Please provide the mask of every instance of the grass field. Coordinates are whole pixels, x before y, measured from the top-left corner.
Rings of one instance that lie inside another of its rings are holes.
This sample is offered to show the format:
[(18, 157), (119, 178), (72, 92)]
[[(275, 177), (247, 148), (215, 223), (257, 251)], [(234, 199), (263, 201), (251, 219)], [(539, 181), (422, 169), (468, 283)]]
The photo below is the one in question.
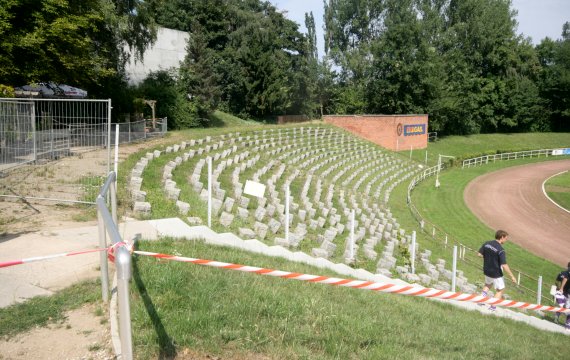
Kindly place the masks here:
[(549, 179), (545, 184), (545, 190), (550, 198), (563, 208), (570, 210), (570, 170)]
[[(567, 351), (561, 344), (569, 340), (564, 335), (549, 333), (505, 319), (482, 315), (478, 312), (462, 311), (447, 304), (416, 298), (274, 278), (177, 262), (159, 261), (153, 258), (137, 256), (135, 261), (132, 304), (133, 332), (135, 352), (140, 359), (170, 358), (175, 355), (190, 352), (204, 357), (250, 359), (541, 359), (562, 358)], [(139, 244), (141, 250), (168, 253), (176, 253), (188, 256), (311, 274), (334, 275), (330, 272), (276, 258), (270, 258), (232, 249), (206, 245), (200, 242), (175, 242), (166, 240), (158, 242), (143, 242)]]

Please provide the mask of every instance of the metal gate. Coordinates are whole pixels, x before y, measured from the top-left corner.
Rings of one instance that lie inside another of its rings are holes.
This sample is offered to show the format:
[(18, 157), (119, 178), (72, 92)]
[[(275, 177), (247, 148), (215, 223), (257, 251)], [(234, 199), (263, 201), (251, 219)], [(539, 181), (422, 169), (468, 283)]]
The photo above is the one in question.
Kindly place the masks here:
[(52, 200), (62, 202), (94, 203), (96, 194), (111, 168), (111, 125), (111, 100), (57, 99), (0, 99), (0, 197), (27, 199)]

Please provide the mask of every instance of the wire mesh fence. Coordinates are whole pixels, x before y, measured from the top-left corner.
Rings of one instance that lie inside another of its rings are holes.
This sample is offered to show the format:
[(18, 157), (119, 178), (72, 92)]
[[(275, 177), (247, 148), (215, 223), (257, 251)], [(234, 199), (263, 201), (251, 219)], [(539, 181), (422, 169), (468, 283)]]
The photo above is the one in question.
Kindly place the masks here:
[(0, 99), (0, 172), (1, 177), (0, 196), (17, 198), (54, 200), (92, 203), (97, 192), (110, 168), (110, 117), (111, 105), (110, 100), (42, 99)]
[(97, 190), (102, 184), (111, 167), (111, 148), (114, 144), (117, 125), (119, 125), (119, 143), (128, 143), (164, 135), (167, 130), (167, 118), (111, 124), (111, 100), (59, 99), (0, 99), (0, 198), (33, 199), (88, 203), (94, 203)]

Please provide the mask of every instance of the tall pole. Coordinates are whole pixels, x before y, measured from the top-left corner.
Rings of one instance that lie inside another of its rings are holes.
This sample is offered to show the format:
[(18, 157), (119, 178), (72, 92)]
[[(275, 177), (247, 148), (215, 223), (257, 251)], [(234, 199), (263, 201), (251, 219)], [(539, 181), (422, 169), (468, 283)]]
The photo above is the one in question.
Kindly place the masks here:
[(539, 276), (538, 281), (537, 298), (537, 304), (540, 305), (541, 305), (542, 291), (542, 276)]
[(355, 258), (354, 254), (355, 240), (354, 242), (355, 228), (355, 211), (356, 210), (352, 209), (351, 214), (351, 226), (350, 237), (349, 256), (352, 261)]
[(286, 186), (285, 212), (285, 239), (288, 244), (289, 239), (289, 235), (290, 215), (290, 186), (288, 183)]
[(212, 215), (212, 158), (208, 156), (207, 160), (208, 164), (208, 227), (210, 227), (211, 229)]
[(415, 274), (415, 261), (416, 243), (416, 231), (413, 231), (412, 234), (411, 254), (411, 273), (414, 274)]
[(440, 185), (439, 178), (439, 174), (441, 167), (441, 155), (438, 155), (438, 161), (437, 165), (436, 178), (435, 186), (437, 189)]
[(451, 291), (454, 292), (456, 291), (456, 283), (457, 263), (457, 246), (454, 246), (453, 251), (453, 256), (452, 275), (452, 280)]

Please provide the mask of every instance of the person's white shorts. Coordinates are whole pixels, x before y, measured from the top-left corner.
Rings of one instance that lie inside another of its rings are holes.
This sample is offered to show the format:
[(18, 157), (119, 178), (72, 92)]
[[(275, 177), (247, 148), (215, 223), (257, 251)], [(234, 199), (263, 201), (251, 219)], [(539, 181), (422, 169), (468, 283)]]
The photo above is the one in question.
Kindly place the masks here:
[(505, 289), (505, 286), (504, 277), (494, 278), (490, 278), (492, 277), (485, 276), (485, 285), (489, 286), (493, 285), (492, 286), (498, 291)]

